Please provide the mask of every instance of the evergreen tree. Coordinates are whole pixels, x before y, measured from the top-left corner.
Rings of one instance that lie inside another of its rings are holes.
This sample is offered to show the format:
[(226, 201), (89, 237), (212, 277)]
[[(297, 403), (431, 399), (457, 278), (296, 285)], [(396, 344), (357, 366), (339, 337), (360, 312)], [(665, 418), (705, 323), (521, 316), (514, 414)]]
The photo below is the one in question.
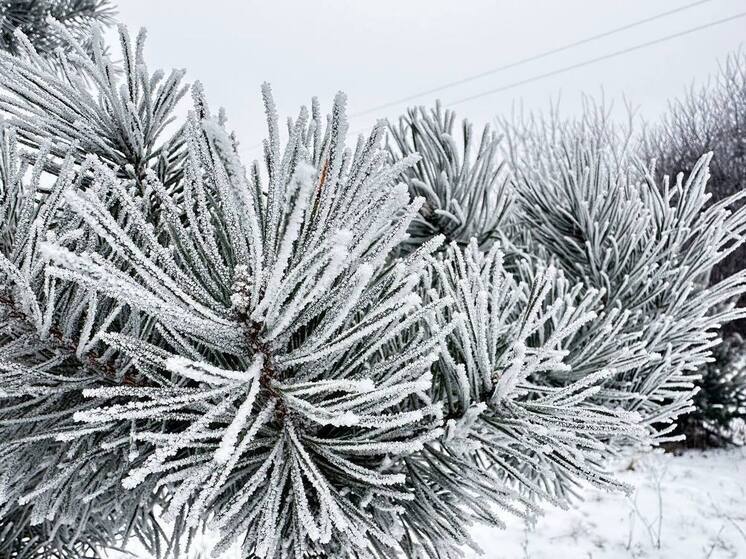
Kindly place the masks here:
[[(739, 248), (743, 241), (744, 210), (735, 211), (742, 193), (724, 200), (716, 206), (707, 206), (708, 157), (702, 158), (686, 181), (680, 174), (672, 187), (667, 177), (660, 184), (634, 161), (632, 127), (616, 127), (603, 106), (587, 104), (588, 110), (580, 120), (561, 122), (555, 111), (546, 120), (535, 114), (523, 122), (502, 121), (513, 178), (511, 187), (493, 186), (489, 195), (507, 197), (510, 207), (499, 228), (499, 236), (512, 253), (506, 263), (514, 276), (530, 279), (536, 262), (551, 261), (571, 280), (574, 291), (596, 299), (587, 308), (596, 313), (567, 346), (571, 373), (554, 372), (549, 376), (552, 383), (562, 384), (605, 369), (613, 371), (590, 400), (608, 409), (626, 409), (638, 414), (649, 435), (636, 440), (659, 444), (682, 439), (673, 422), (677, 416), (692, 409), (692, 388), (702, 367), (711, 360), (711, 348), (718, 344), (717, 328), (743, 315), (743, 310), (733, 308), (732, 299), (744, 290), (743, 270), (719, 284), (708, 285), (706, 280), (712, 268)], [(418, 188), (423, 191), (436, 192), (438, 172), (452, 138), (433, 134), (421, 138), (420, 152), (427, 161), (421, 167), (434, 169)], [(571, 483), (554, 481), (553, 468), (532, 468), (535, 457), (525, 467), (540, 487), (555, 487), (560, 497), (571, 497)], [(600, 437), (606, 454), (630, 443), (620, 429), (615, 437)], [(463, 156), (480, 159), (478, 150)], [(463, 214), (477, 212), (464, 204)], [(472, 160), (474, 168), (486, 163)], [(447, 202), (441, 189), (440, 204)], [(402, 134), (400, 127), (391, 134)]]
[(679, 423), (678, 430), (686, 436), (686, 446), (700, 448), (723, 446), (727, 444), (742, 444), (737, 428), (738, 422), (746, 420), (746, 369), (744, 361), (746, 357), (746, 345), (739, 334), (731, 334), (713, 350), (713, 361), (702, 368), (702, 378), (696, 383), (699, 389), (694, 398), (694, 410), (682, 417)]
[[(191, 88), (193, 109), (180, 127), (167, 127), (184, 90), (180, 73), (147, 72), (141, 33), (133, 44), (122, 28), (123, 63), (118, 72), (96, 36), (89, 51), (63, 32), (74, 55), (58, 52), (54, 68), (22, 40), (19, 56), (0, 54), (0, 110), (3, 114), (0, 201), (0, 553), (10, 557), (69, 557), (98, 553), (130, 536), (157, 552), (178, 557), (206, 525), (220, 533), (216, 554), (238, 541), (245, 557), (462, 557), (472, 522), (501, 525), (503, 511), (531, 518), (544, 500), (566, 507), (582, 484), (625, 490), (606, 468), (606, 459), (624, 447), (665, 441), (674, 419), (692, 403), (691, 369), (706, 362), (719, 325), (742, 313), (722, 304), (745, 290), (743, 272), (709, 288), (700, 278), (742, 240), (746, 213), (728, 213), (729, 200), (703, 210), (708, 158), (673, 186), (628, 181), (598, 153), (585, 149), (561, 150), (523, 170), (507, 189), (496, 156), (497, 138), (487, 132), (475, 155), (469, 138), (460, 152), (451, 136), (452, 112), (410, 113), (397, 149), (383, 150), (384, 122), (348, 148), (344, 95), (338, 95), (327, 118), (316, 101), (288, 122), (286, 143), (280, 141), (279, 118), (268, 86), (263, 89), (268, 128), (263, 161), (244, 168), (223, 113), (212, 113), (198, 84)], [(168, 531), (155, 520), (162, 510), (169, 523)]]

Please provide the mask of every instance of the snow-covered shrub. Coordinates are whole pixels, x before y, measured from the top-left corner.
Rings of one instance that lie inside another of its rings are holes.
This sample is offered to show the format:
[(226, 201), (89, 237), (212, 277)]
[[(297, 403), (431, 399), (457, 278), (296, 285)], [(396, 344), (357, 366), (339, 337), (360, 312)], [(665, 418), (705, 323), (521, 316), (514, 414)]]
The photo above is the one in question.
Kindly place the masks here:
[[(403, 126), (399, 148), (383, 149), (384, 124), (348, 146), (344, 95), (338, 95), (327, 118), (316, 102), (288, 122), (287, 141), (281, 143), (278, 114), (268, 87), (263, 90), (268, 126), (263, 162), (244, 168), (222, 112), (213, 115), (198, 84), (192, 88), (193, 108), (185, 122), (168, 134), (173, 108), (183, 94), (179, 74), (147, 73), (141, 33), (134, 46), (122, 29), (123, 63), (119, 72), (99, 45), (52, 66), (28, 48), (18, 58), (0, 54), (0, 110), (3, 114), (0, 213), (0, 553), (11, 558), (95, 554), (122, 538), (136, 537), (151, 549), (178, 557), (205, 525), (219, 532), (218, 552), (238, 542), (246, 557), (462, 557), (473, 521), (500, 524), (502, 511), (530, 517), (544, 499), (565, 507), (582, 483), (623, 490), (604, 460), (625, 444), (649, 444), (666, 438), (671, 420), (691, 403), (690, 368), (705, 362), (717, 325), (739, 314), (719, 304), (744, 290), (742, 274), (708, 289), (700, 279), (743, 233), (746, 215), (728, 214), (723, 203), (703, 211), (706, 158), (687, 181), (673, 186), (628, 182), (594, 153), (581, 149), (516, 174), (515, 195), (507, 192), (497, 155), (497, 139), (487, 132), (477, 154), (458, 150), (451, 135), (453, 113), (410, 114), (410, 123), (426, 132), (411, 145)], [(161, 511), (169, 528), (157, 524)]]
[[(606, 454), (629, 444), (659, 444), (678, 437), (673, 420), (690, 409), (698, 370), (709, 361), (719, 326), (743, 315), (732, 307), (732, 298), (743, 292), (745, 279), (743, 270), (719, 284), (707, 286), (706, 279), (713, 266), (742, 244), (746, 223), (744, 211), (733, 212), (740, 195), (707, 207), (707, 157), (702, 159), (689, 177), (678, 176), (673, 186), (667, 178), (658, 184), (635, 159), (632, 126), (618, 127), (601, 105), (586, 104), (590, 112), (579, 119), (564, 121), (554, 112), (545, 118), (536, 114), (520, 120), (501, 121), (506, 134), (506, 156), (511, 163), (513, 179), (511, 188), (495, 185), (486, 195), (512, 199), (511, 207), (492, 234), (507, 246), (510, 257), (504, 262), (514, 276), (530, 281), (537, 263), (553, 263), (564, 275), (576, 298), (587, 299), (587, 311), (594, 313), (565, 346), (567, 368), (530, 377), (537, 384), (548, 378), (554, 385), (570, 383), (602, 371), (611, 371), (591, 397), (592, 404), (613, 410), (624, 409), (637, 413), (649, 432), (643, 437), (598, 434)], [(454, 142), (448, 134), (420, 136), (427, 174), (419, 177), (419, 190), (438, 194), (441, 206), (448, 202), (448, 190), (438, 189), (436, 181), (449, 172), (443, 156)], [(526, 466), (525, 479), (555, 490), (558, 496), (567, 498), (576, 478), (551, 469)], [(392, 134), (399, 137), (416, 137), (403, 120)], [(463, 215), (478, 215), (467, 199), (458, 206)], [(487, 166), (474, 150), (462, 159), (477, 158), (472, 167)], [(424, 120), (425, 110), (409, 111), (418, 115)]]
[(497, 128), (502, 134), (502, 150), (511, 167), (522, 168), (522, 161), (546, 164), (555, 156), (548, 157), (547, 150), (557, 151), (564, 146), (571, 146), (581, 137), (585, 147), (604, 156), (605, 165), (611, 165), (619, 172), (629, 173), (632, 179), (641, 177), (639, 166), (634, 163), (640, 143), (638, 128), (641, 124), (633, 109), (628, 104), (621, 108), (603, 98), (598, 99), (583, 95), (580, 101), (580, 109), (577, 114), (570, 115), (563, 113), (559, 100), (550, 104), (545, 111), (528, 111), (519, 106), (507, 114), (497, 116)]

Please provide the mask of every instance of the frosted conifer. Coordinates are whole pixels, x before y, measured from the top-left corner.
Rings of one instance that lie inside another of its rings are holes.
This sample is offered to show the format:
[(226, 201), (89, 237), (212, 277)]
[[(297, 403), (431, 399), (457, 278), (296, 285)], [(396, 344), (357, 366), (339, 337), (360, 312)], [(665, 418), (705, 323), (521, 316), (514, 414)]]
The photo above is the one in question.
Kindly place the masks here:
[[(472, 522), (501, 525), (503, 511), (531, 518), (543, 500), (566, 506), (582, 483), (624, 490), (606, 470), (605, 459), (624, 445), (651, 444), (666, 437), (671, 422), (691, 401), (690, 369), (707, 360), (718, 325), (742, 312), (720, 305), (745, 289), (742, 274), (708, 288), (699, 280), (714, 263), (741, 241), (746, 217), (723, 203), (705, 209), (706, 158), (688, 180), (662, 187), (622, 180), (597, 154), (581, 150), (514, 173), (515, 202), (511, 211), (494, 135), (487, 131), (475, 153), (467, 125), (462, 152), (454, 146), (451, 112), (413, 113), (400, 132), (400, 148), (382, 149), (384, 122), (348, 148), (344, 95), (338, 95), (327, 118), (316, 101), (288, 122), (284, 143), (269, 86), (263, 88), (268, 127), (263, 162), (244, 167), (223, 112), (212, 113), (199, 83), (191, 88), (193, 108), (181, 126), (169, 128), (173, 108), (182, 96), (181, 73), (149, 73), (143, 59), (143, 33), (132, 43), (122, 28), (123, 63), (118, 72), (95, 35), (89, 52), (66, 35), (74, 55), (56, 54), (60, 73), (26, 45), (17, 57), (0, 54), (0, 110), (3, 114), (0, 201), (0, 552), (11, 557), (77, 557), (135, 536), (156, 553), (179, 557), (205, 526), (220, 534), (216, 554), (238, 542), (245, 557), (285, 558), (322, 557), (462, 557)], [(531, 224), (531, 235), (517, 234), (520, 221)]]
[[(151, 230), (141, 204), (111, 175), (108, 186), (132, 223), (130, 230), (121, 229), (111, 211), (111, 203), (92, 193), (70, 194), (69, 204), (117, 255), (116, 262), (51, 246), (46, 250), (56, 264), (48, 274), (105, 294), (146, 314), (164, 339), (158, 346), (131, 335), (106, 334), (104, 340), (133, 359), (148, 385), (85, 390), (85, 397), (112, 399), (112, 405), (78, 412), (75, 419), (94, 426), (134, 422), (137, 442), (150, 452), (146, 461), (124, 480), (125, 487), (135, 487), (154, 478), (172, 488), (166, 513), (180, 525), (196, 530), (207, 517), (223, 537), (218, 552), (240, 537), (245, 553), (268, 557), (301, 556), (327, 548), (365, 555), (372, 545), (396, 547), (385, 525), (379, 525), (370, 510), (387, 509), (408, 498), (403, 477), (389, 466), (440, 435), (440, 408), (427, 397), (431, 382), (430, 366), (451, 326), (430, 323), (426, 329), (423, 319), (449, 303), (444, 299), (425, 305), (415, 291), (424, 252), (386, 268), (387, 257), (400, 242), (421, 200), (411, 201), (405, 188), (391, 184), (408, 160), (394, 166), (384, 165), (375, 148), (382, 126), (352, 153), (345, 149), (344, 98), (338, 96), (327, 131), (321, 134), (320, 113), (302, 111), (290, 126), (288, 146), (280, 152), (275, 110), (268, 88), (264, 91), (271, 136), (266, 144), (267, 180), (265, 197), (258, 168), (247, 179), (229, 136), (208, 110), (197, 87), (196, 106), (187, 126), (187, 153), (181, 192), (170, 196), (154, 176), (148, 178), (164, 215), (160, 236)], [(409, 334), (413, 349), (405, 353), (391, 352), (398, 338)], [(168, 434), (146, 429), (152, 419), (173, 423)]]
[[(585, 481), (606, 489), (627, 490), (604, 469), (604, 460), (616, 450), (608, 441), (623, 437), (636, 441), (646, 438), (636, 413), (607, 407), (593, 399), (604, 390), (604, 384), (621, 368), (650, 359), (643, 351), (631, 356), (619, 351), (613, 364), (572, 381), (568, 359), (582, 330), (597, 319), (598, 293), (571, 286), (554, 266), (533, 268), (531, 261), (521, 261), (526, 280), (506, 270), (499, 244), (483, 254), (475, 239), (462, 250), (454, 241), (442, 255), (433, 259), (425, 282), (426, 300), (453, 299), (438, 321), (457, 325), (434, 367), (433, 397), (445, 405), (445, 434), (436, 442), (427, 444), (423, 451), (407, 459), (407, 472), (413, 481), (417, 498), (406, 504), (406, 556), (455, 558), (463, 556), (463, 545), (471, 545), (468, 528), (474, 521), (503, 526), (502, 510), (531, 520), (540, 510), (537, 498), (565, 507), (574, 487)], [(597, 347), (604, 345), (605, 330), (590, 334)]]
[[(737, 205), (742, 193), (714, 205), (707, 205), (708, 156), (703, 157), (690, 176), (677, 175), (675, 185), (666, 179), (660, 185), (630, 156), (631, 136), (607, 123), (603, 112), (563, 128), (540, 122), (519, 128), (506, 127), (514, 178), (509, 195), (515, 196), (511, 211), (498, 229), (513, 254), (505, 264), (519, 283), (529, 284), (536, 280), (545, 260), (553, 263), (566, 278), (550, 285), (551, 301), (569, 297), (568, 305), (586, 308), (589, 314), (565, 343), (562, 362), (531, 378), (535, 392), (543, 382), (555, 388), (588, 381), (585, 406), (621, 413), (628, 425), (618, 419), (613, 430), (591, 429), (591, 446), (599, 452), (585, 461), (577, 453), (570, 463), (590, 466), (590, 471), (568, 471), (567, 466), (525, 452), (517, 470), (523, 476), (512, 485), (564, 505), (572, 498), (578, 478), (599, 482), (604, 479), (603, 458), (628, 445), (654, 445), (679, 438), (673, 434), (675, 418), (691, 409), (697, 370), (711, 359), (711, 349), (720, 342), (716, 335), (721, 325), (743, 316), (743, 309), (734, 309), (732, 301), (746, 289), (744, 271), (708, 288), (707, 279), (712, 268), (743, 244), (746, 215)], [(473, 371), (495, 371), (495, 365), (476, 349), (464, 350), (464, 328), (457, 326), (445, 362), (443, 357), (435, 367), (436, 388), (448, 387), (446, 401), (459, 420), (447, 419), (451, 434), (459, 433), (457, 446), (489, 454), (484, 436), (464, 444), (463, 433), (478, 429), (489, 414), (489, 399), (477, 397), (469, 409), (453, 395), (479, 394), (478, 388), (465, 389)], [(458, 287), (455, 307), (463, 306), (469, 327), (478, 325), (491, 299), (481, 292), (482, 301), (462, 299), (467, 284), (463, 278), (451, 281)], [(448, 169), (435, 138), (430, 136), (422, 153), (433, 176)], [(456, 270), (480, 270), (480, 260), (464, 256), (453, 246), (447, 259), (461, 262)], [(481, 456), (477, 468), (499, 470), (503, 478), (511, 476), (503, 461), (507, 451), (500, 449), (498, 466)], [(470, 470), (461, 462), (451, 471), (462, 474)], [(512, 356), (522, 359), (525, 351), (519, 343)], [(475, 502), (465, 495), (453, 498), (454, 503)], [(445, 371), (451, 370), (450, 379), (438, 382), (438, 376)], [(440, 289), (449, 284), (441, 271)], [(468, 253), (477, 254), (478, 243), (469, 247)], [(453, 358), (461, 355), (469, 366)], [(463, 213), (470, 214), (475, 210), (466, 206)], [(541, 427), (530, 432), (544, 434)]]

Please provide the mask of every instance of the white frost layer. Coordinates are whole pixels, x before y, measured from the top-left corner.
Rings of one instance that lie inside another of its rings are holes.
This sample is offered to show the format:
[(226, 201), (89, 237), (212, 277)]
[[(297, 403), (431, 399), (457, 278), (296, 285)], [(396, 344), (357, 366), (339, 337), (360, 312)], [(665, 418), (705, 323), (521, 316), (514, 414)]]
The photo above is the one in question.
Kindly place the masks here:
[(507, 530), (476, 527), (472, 534), (485, 553), (482, 557), (493, 559), (722, 559), (746, 558), (746, 447), (726, 450), (689, 451), (680, 456), (654, 453), (620, 462), (620, 479), (636, 487), (635, 493), (629, 497), (589, 489), (585, 493), (585, 500), (569, 511), (549, 510), (537, 523), (535, 528), (527, 528), (518, 520), (509, 521)]

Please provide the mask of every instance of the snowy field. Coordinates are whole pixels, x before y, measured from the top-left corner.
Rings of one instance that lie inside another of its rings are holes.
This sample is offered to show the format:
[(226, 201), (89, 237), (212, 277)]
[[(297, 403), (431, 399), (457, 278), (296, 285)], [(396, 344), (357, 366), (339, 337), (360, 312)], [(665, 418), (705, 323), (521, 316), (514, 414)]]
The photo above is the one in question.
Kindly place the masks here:
[(504, 531), (476, 528), (473, 535), (485, 552), (484, 557), (499, 559), (616, 559), (626, 558), (685, 559), (746, 559), (746, 448), (702, 452), (691, 451), (679, 456), (668, 454), (651, 454), (620, 464), (620, 478), (637, 488), (630, 497), (589, 490), (584, 502), (572, 511), (548, 510), (533, 528), (528, 528), (515, 521)]
[[(671, 559), (746, 559), (746, 448), (725, 450), (691, 451), (678, 455), (655, 453), (618, 463), (619, 477), (637, 489), (630, 497), (593, 490), (588, 490), (584, 501), (571, 511), (548, 510), (534, 527), (528, 527), (515, 519), (509, 520), (507, 531), (476, 527), (473, 534), (488, 559), (624, 559), (630, 558)], [(209, 537), (187, 559), (209, 558)], [(113, 554), (112, 559), (131, 557), (148, 558), (134, 548), (133, 555)], [(237, 552), (224, 555), (221, 559), (242, 559)]]

